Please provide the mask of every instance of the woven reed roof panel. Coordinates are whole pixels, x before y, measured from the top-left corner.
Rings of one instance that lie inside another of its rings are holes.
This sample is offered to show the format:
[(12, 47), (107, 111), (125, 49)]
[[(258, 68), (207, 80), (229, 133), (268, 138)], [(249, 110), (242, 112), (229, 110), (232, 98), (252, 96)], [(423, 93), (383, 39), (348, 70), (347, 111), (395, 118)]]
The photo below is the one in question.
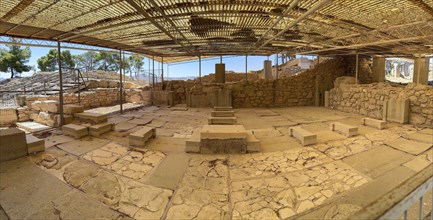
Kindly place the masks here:
[(232, 54), (268, 55), (278, 52), (292, 54), (348, 54), (352, 53), (389, 54), (424, 54), (433, 53), (433, 0), (263, 0), (89, 0), (2, 0), (0, 10), (0, 34), (10, 36), (62, 41), (121, 49), (150, 56), (164, 57), (166, 62), (194, 59), (199, 55), (206, 56)]

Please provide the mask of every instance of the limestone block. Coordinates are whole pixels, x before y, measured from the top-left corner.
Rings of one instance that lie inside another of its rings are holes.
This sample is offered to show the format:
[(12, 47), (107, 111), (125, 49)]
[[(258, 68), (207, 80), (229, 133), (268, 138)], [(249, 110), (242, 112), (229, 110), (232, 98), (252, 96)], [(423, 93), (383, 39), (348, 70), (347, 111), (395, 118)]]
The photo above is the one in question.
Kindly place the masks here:
[(208, 124), (211, 125), (234, 125), (238, 122), (237, 121), (236, 117), (212, 117), (208, 118)]
[(223, 154), (228, 153), (246, 153), (247, 151), (247, 145), (246, 138), (239, 138), (217, 139), (205, 139), (201, 138), (200, 145), (200, 153), (206, 154), (209, 153)]
[(49, 113), (41, 111), (39, 114), (35, 115), (31, 115), (31, 118), (36, 122), (52, 127), (56, 127), (60, 125), (60, 115), (58, 114)]
[(47, 126), (36, 122), (19, 122), (21, 123), (17, 123), (17, 125), (18, 127), (30, 132), (36, 132), (46, 130), (51, 128)]
[(245, 129), (243, 125), (204, 125), (201, 129), (201, 139), (229, 139), (233, 138), (234, 139), (238, 138), (243, 139), (247, 138), (247, 134)]
[(186, 145), (185, 152), (190, 153), (200, 153), (200, 141), (201, 137), (200, 134), (201, 130), (200, 129), (196, 129), (192, 134), (190, 138), (186, 140)]
[(81, 113), (84, 112), (84, 107), (79, 105), (67, 104), (68, 105), (64, 105), (64, 114), (66, 114), (73, 115), (77, 113)]
[(379, 120), (371, 118), (362, 118), (361, 124), (367, 126), (376, 128), (381, 130), (386, 128), (387, 124), (387, 122), (382, 120)]
[(260, 152), (260, 140), (257, 139), (252, 132), (253, 131), (247, 131), (247, 139), (246, 137), (247, 145), (247, 151), (248, 153), (253, 152)]
[(296, 126), (298, 127), (290, 127), (289, 130), (289, 136), (294, 137), (300, 141), (303, 146), (312, 145), (317, 143), (317, 138), (316, 134), (313, 134), (308, 131), (301, 128), (302, 127)]
[(95, 125), (89, 127), (89, 135), (96, 137), (100, 137), (103, 134), (112, 131), (114, 127), (114, 123), (109, 123), (108, 122), (104, 123)]
[(156, 129), (151, 127), (143, 127), (143, 128), (129, 135), (129, 145), (136, 146), (145, 146), (146, 142), (152, 138), (155, 138), (156, 136)]
[(330, 126), (331, 131), (336, 131), (336, 132), (344, 135), (347, 137), (355, 136), (358, 135), (358, 127), (353, 126), (345, 124), (338, 122), (333, 122), (335, 123), (331, 123)]
[(59, 113), (60, 111), (60, 105), (59, 101), (53, 100), (47, 100), (43, 101), (36, 101), (31, 104), (31, 108), (35, 110), (48, 112), (53, 113)]
[(231, 106), (215, 106), (214, 109), (214, 111), (233, 111), (233, 107)]
[(0, 107), (0, 125), (10, 125), (15, 123), (18, 119), (17, 113), (15, 108), (7, 107)]
[(80, 125), (73, 124), (70, 124), (62, 126), (62, 130), (64, 135), (70, 136), (75, 138), (78, 139), (80, 138), (88, 135), (88, 128)]
[(211, 114), (212, 117), (234, 117), (234, 111), (212, 111)]
[(72, 123), (74, 121), (74, 117), (71, 115), (64, 115), (63, 119), (64, 117), (64, 123), (65, 125), (68, 124)]
[(391, 121), (401, 123), (408, 123), (409, 121), (409, 114), (410, 110), (409, 99), (394, 99), (392, 98), (387, 101), (384, 102), (383, 113), (383, 120), (387, 121)]
[(45, 151), (45, 141), (42, 139), (37, 138), (34, 136), (30, 134), (26, 135), (26, 140), (28, 152), (28, 154), (44, 151)]
[(86, 112), (82, 112), (84, 113), (76, 113), (75, 116), (76, 120), (86, 123), (89, 123), (93, 125), (107, 122), (107, 115), (103, 114)]
[(8, 128), (10, 129), (6, 129), (0, 130), (0, 162), (19, 158), (27, 155), (27, 148), (26, 137), (25, 132), (16, 128)]

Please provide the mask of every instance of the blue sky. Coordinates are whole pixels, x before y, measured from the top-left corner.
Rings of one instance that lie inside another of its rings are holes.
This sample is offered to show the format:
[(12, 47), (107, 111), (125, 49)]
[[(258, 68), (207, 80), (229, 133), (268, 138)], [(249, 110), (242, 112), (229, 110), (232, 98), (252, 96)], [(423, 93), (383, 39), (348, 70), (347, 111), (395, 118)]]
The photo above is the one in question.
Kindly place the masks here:
[[(198, 76), (199, 70), (198, 60), (196, 60), (191, 62), (192, 61), (181, 63), (174, 63), (170, 64), (169, 69), (169, 77), (185, 77)], [(245, 56), (223, 56), (223, 61), (226, 65), (226, 70), (229, 71), (241, 72), (245, 72)], [(50, 48), (36, 47), (30, 47), (31, 51), (31, 57), (28, 64), (37, 68), (37, 59), (47, 54)], [(267, 59), (267, 56), (248, 56), (248, 70), (259, 70), (263, 68), (263, 61)], [(214, 72), (215, 67), (215, 63), (219, 63), (219, 56), (211, 59), (202, 59), (202, 75), (206, 75)], [(85, 50), (74, 50), (70, 49), (72, 55), (77, 55), (86, 52)], [(144, 68), (146, 72), (148, 69), (149, 60), (145, 57), (144, 62)], [(0, 78), (9, 78), (11, 73), (4, 73), (0, 72)], [(34, 73), (32, 72), (22, 74), (22, 76), (30, 76)], [(167, 72), (167, 63), (164, 66), (164, 76)], [(275, 63), (275, 55), (268, 58)], [(5, 44), (0, 44), (0, 48), (6, 48)], [(155, 70), (158, 66), (158, 62), (155, 62)]]

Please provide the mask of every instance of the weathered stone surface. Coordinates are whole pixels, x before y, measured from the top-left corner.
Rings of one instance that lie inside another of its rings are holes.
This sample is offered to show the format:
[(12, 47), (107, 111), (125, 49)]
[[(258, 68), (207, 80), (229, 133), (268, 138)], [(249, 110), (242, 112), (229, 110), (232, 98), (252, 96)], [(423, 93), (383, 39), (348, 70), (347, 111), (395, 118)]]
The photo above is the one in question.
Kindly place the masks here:
[(77, 113), (74, 115), (76, 118), (76, 120), (86, 123), (97, 124), (103, 123), (107, 122), (107, 117), (105, 114), (86, 112), (82, 112), (84, 113)]
[(77, 113), (81, 113), (84, 112), (84, 107), (79, 105), (67, 104), (68, 105), (64, 105), (64, 110), (63, 108), (64, 114), (66, 114), (73, 115)]
[(2, 125), (4, 126), (14, 124), (18, 119), (17, 112), (15, 108), (7, 107), (1, 107), (0, 110), (0, 126)]
[(102, 171), (98, 166), (88, 162), (84, 160), (78, 160), (65, 168), (65, 171), (63, 175), (64, 180), (73, 186), (77, 188), (78, 188), (83, 185), (82, 184), (86, 182), (90, 179), (94, 177), (100, 172)]
[(37, 138), (34, 136), (30, 134), (26, 135), (26, 141), (28, 150), (28, 154), (34, 153), (38, 152), (46, 150), (45, 149), (45, 141), (42, 139)]
[(62, 131), (64, 135), (70, 136), (75, 138), (78, 139), (82, 137), (84, 137), (88, 135), (88, 128), (84, 126), (73, 124), (69, 124), (67, 125), (63, 125), (62, 127)]
[(424, 152), (432, 147), (432, 145), (431, 143), (419, 142), (402, 138), (398, 138), (398, 139), (386, 143), (386, 145), (390, 146), (394, 148), (402, 151), (407, 152), (414, 155), (419, 155), (419, 154)]
[(211, 125), (235, 125), (237, 124), (237, 120), (236, 117), (212, 117), (208, 118), (208, 124)]
[(129, 134), (129, 145), (138, 146), (145, 146), (146, 142), (150, 140), (151, 138), (155, 138), (156, 136), (156, 129), (151, 127), (144, 127), (139, 130), (133, 133)]
[(331, 131), (335, 131), (344, 135), (347, 137), (355, 136), (358, 135), (358, 128), (354, 126), (352, 126), (338, 122), (333, 122), (335, 123), (331, 123), (330, 126)]
[(301, 144), (305, 146), (310, 145), (316, 144), (317, 142), (317, 136), (305, 130), (300, 127), (290, 127), (289, 130), (289, 136), (292, 136), (299, 140)]
[(89, 152), (83, 156), (83, 158), (103, 166), (112, 164), (112, 163), (125, 155), (129, 150), (129, 149), (118, 144), (113, 142), (112, 142), (105, 145), (98, 149)]
[(35, 110), (47, 112), (54, 113), (60, 113), (60, 105), (59, 101), (51, 100), (47, 100), (45, 101), (36, 101), (31, 104), (31, 108)]
[(115, 124), (106, 122), (107, 123), (98, 124), (91, 126), (87, 129), (89, 129), (89, 135), (96, 137), (100, 137), (103, 134), (111, 131), (112, 130), (113, 130), (114, 125)]
[(8, 129), (4, 129), (0, 130), (0, 162), (4, 161), (11, 160), (21, 157), (26, 156), (28, 152), (27, 148), (26, 137), (25, 133), (22, 131), (16, 128), (10, 128)]
[(76, 140), (69, 142), (63, 143), (58, 145), (59, 148), (77, 156), (84, 154), (93, 150), (101, 147), (105, 145), (110, 141), (105, 139), (101, 139), (92, 137), (85, 137), (78, 140)]
[(17, 125), (18, 127), (33, 133), (34, 132), (35, 132), (46, 130), (51, 128), (49, 127), (44, 125), (36, 122), (21, 122), (17, 123)]

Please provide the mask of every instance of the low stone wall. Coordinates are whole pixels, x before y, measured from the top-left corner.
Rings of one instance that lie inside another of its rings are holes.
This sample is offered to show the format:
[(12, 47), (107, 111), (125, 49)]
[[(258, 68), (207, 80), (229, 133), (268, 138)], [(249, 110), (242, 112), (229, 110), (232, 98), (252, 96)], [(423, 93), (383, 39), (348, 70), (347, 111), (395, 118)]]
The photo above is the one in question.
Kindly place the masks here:
[(433, 127), (433, 87), (418, 84), (398, 85), (392, 85), (388, 83), (374, 83), (372, 84), (344, 84), (340, 85), (335, 88), (330, 90), (329, 107), (335, 109), (343, 111), (356, 113), (368, 116), (373, 118), (382, 119), (384, 102), (392, 98), (397, 99), (410, 99), (410, 104), (409, 123), (422, 127)]

